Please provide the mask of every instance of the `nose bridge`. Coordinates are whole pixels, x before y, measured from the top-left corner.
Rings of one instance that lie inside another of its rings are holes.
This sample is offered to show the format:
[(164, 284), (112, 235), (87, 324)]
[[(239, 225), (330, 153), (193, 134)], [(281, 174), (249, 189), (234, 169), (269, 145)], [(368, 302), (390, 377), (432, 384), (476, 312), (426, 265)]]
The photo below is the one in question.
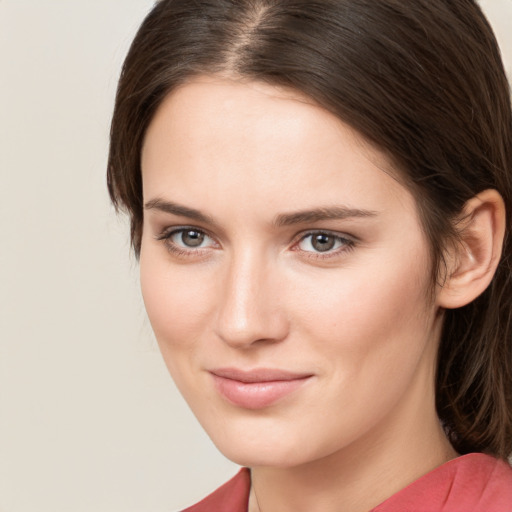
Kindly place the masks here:
[(241, 251), (233, 253), (226, 267), (225, 279), (221, 285), (218, 306), (217, 334), (228, 344), (241, 347), (249, 346), (258, 341), (278, 341), (286, 335), (287, 329), (287, 324), (276, 289), (275, 270), (263, 252), (248, 248)]

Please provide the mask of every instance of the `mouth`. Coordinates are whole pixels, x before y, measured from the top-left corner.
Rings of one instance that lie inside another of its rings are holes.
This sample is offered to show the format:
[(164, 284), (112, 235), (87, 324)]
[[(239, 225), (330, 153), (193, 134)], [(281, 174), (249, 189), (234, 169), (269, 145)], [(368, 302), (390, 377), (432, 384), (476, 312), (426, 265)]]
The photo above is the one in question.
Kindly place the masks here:
[(274, 404), (303, 386), (314, 375), (310, 374), (289, 372), (284, 370), (263, 368), (247, 371), (234, 368), (221, 368), (210, 371), (216, 388), (223, 398), (233, 405), (243, 408), (255, 410), (264, 408)]

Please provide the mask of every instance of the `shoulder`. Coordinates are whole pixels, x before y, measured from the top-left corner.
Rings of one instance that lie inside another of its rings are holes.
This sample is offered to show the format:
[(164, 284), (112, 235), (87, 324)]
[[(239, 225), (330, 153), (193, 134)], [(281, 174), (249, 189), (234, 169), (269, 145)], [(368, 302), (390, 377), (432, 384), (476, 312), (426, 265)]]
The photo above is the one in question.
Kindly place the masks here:
[(248, 501), (250, 489), (250, 470), (247, 468), (242, 468), (233, 478), (198, 503), (184, 510), (183, 512), (247, 512)]
[(512, 512), (512, 468), (506, 462), (481, 453), (472, 453), (452, 460), (425, 475), (375, 508), (373, 512), (464, 512), (468, 511), (477, 512)]

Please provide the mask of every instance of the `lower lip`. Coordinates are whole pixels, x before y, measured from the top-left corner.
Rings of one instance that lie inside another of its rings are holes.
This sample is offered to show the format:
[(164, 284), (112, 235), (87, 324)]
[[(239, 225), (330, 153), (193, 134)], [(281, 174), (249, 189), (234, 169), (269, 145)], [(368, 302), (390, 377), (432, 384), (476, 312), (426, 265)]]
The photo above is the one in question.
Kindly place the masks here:
[(224, 398), (234, 405), (247, 409), (261, 409), (272, 405), (301, 387), (310, 377), (279, 381), (253, 382), (248, 383), (213, 375), (216, 388)]

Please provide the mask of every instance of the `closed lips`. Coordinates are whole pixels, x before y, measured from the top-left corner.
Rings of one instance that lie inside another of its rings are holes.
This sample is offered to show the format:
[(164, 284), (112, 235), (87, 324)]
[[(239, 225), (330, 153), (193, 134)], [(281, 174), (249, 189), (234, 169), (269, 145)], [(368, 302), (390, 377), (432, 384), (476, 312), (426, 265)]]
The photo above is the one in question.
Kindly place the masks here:
[(243, 371), (231, 368), (211, 370), (215, 386), (220, 395), (231, 404), (241, 408), (254, 410), (264, 408), (273, 405), (300, 388), (313, 374), (292, 373), (287, 371), (271, 369), (260, 369), (249, 371)]
[(305, 379), (311, 377), (313, 374), (301, 373), (296, 373), (283, 370), (273, 369), (259, 369), (246, 371), (232, 368), (224, 368), (211, 370), (211, 372), (215, 376), (227, 379), (234, 380), (245, 383), (269, 382), (278, 381), (285, 381)]

